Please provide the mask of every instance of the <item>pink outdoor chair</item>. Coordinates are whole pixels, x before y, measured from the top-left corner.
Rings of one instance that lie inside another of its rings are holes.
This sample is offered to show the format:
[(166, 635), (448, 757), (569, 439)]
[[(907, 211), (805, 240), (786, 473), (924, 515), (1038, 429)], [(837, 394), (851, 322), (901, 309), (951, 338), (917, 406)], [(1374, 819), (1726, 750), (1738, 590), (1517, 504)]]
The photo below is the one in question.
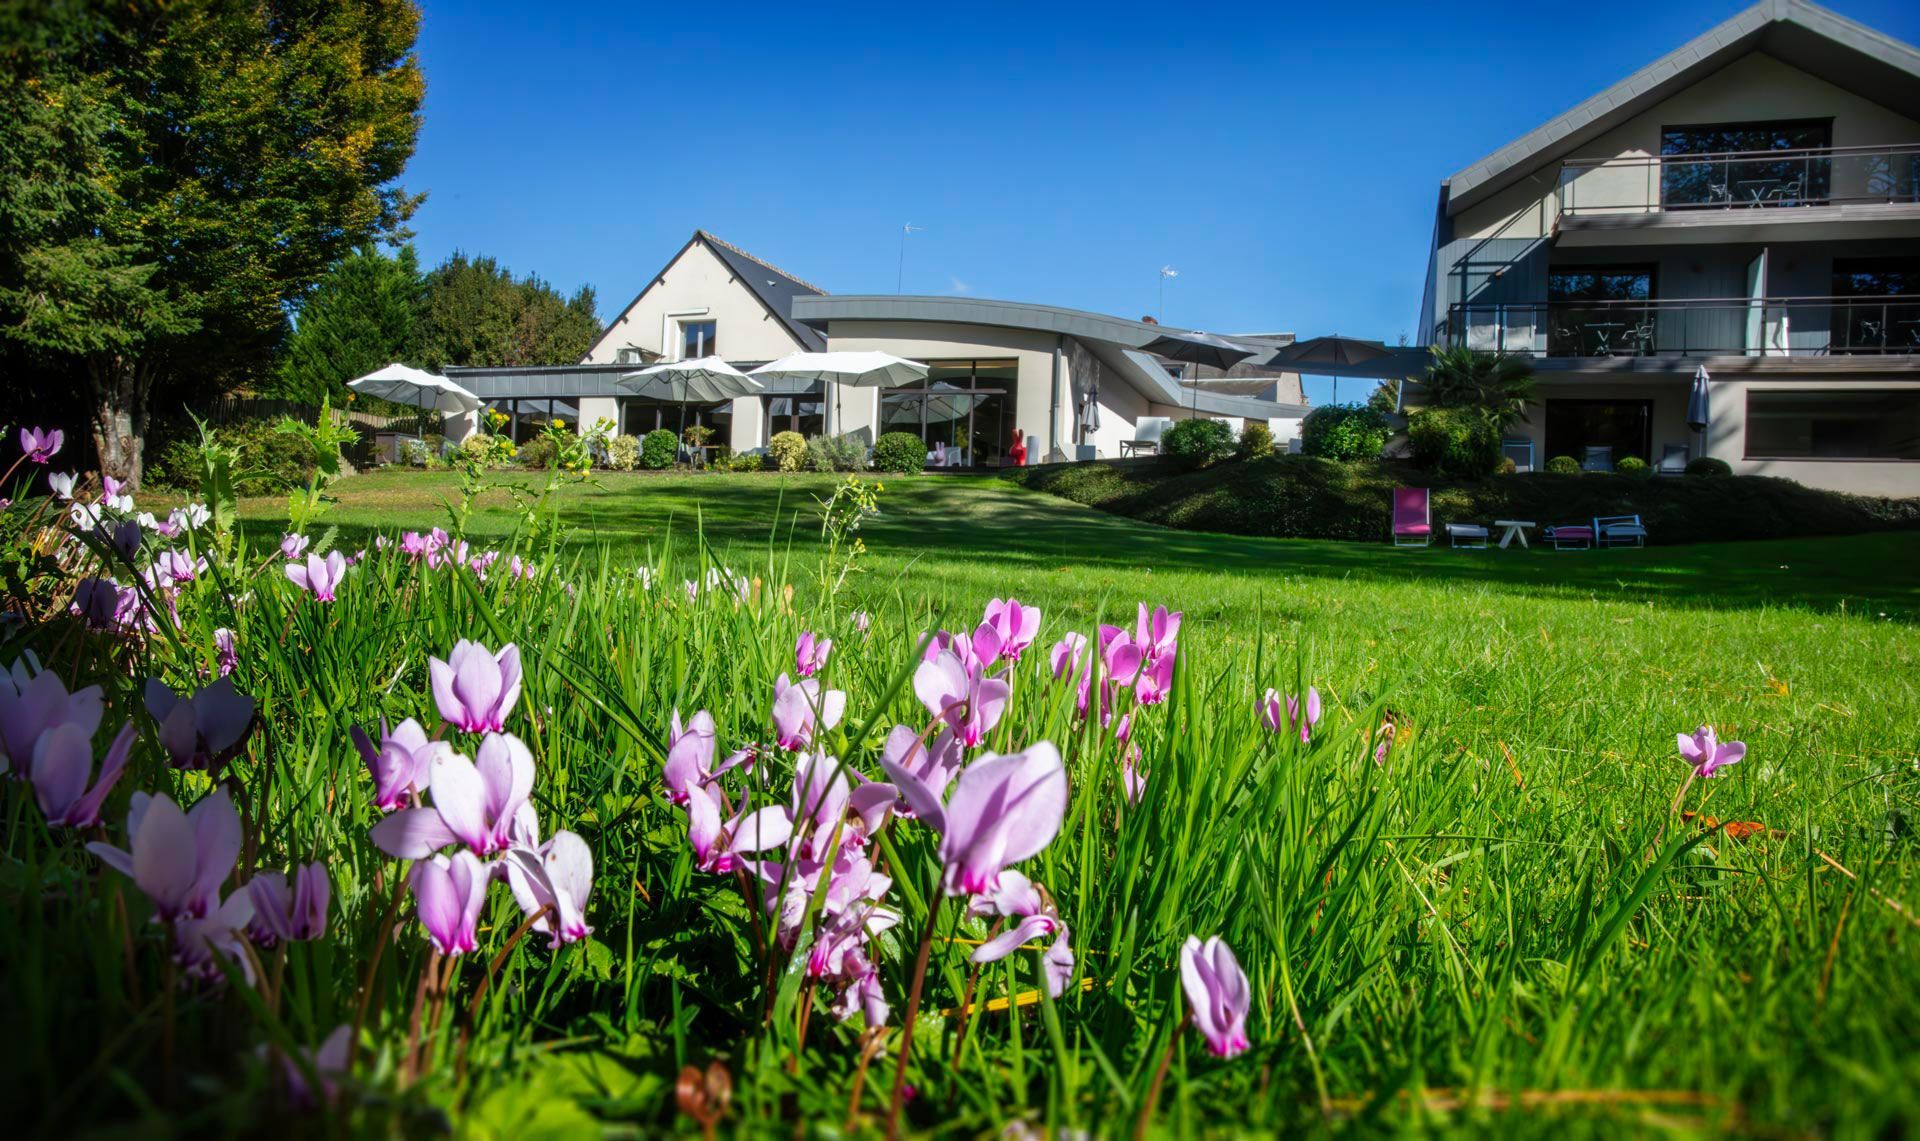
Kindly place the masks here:
[(1430, 546), (1432, 534), (1428, 488), (1394, 488), (1393, 497), (1392, 534), (1394, 546)]

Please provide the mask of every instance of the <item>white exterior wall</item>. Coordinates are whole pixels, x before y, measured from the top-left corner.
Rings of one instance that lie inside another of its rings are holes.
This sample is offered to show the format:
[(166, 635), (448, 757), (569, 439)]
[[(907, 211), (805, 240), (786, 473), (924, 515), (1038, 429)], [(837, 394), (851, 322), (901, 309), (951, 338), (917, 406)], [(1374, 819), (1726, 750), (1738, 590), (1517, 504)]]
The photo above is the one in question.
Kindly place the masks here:
[(611, 397), (583, 397), (578, 400), (579, 418), (579, 431), (586, 432), (598, 420), (604, 419), (613, 423), (615, 435), (619, 430), (618, 405), (616, 399)]
[(1809, 486), (1857, 494), (1909, 497), (1920, 496), (1920, 461), (1747, 459), (1745, 453), (1745, 421), (1748, 390), (1819, 391), (1822, 387), (1855, 390), (1878, 389), (1915, 389), (1920, 383), (1893, 381), (1867, 382), (1823, 380), (1817, 382), (1717, 380), (1711, 384), (1711, 421), (1708, 431), (1707, 453), (1728, 462), (1736, 474), (1764, 475), (1790, 479)]
[(585, 357), (583, 363), (611, 363), (617, 360), (620, 349), (630, 346), (661, 354), (670, 361), (681, 357), (680, 319), (716, 322), (715, 338), (721, 354), (731, 360), (767, 361), (803, 348), (791, 333), (702, 241), (694, 241), (671, 263), (609, 327)]

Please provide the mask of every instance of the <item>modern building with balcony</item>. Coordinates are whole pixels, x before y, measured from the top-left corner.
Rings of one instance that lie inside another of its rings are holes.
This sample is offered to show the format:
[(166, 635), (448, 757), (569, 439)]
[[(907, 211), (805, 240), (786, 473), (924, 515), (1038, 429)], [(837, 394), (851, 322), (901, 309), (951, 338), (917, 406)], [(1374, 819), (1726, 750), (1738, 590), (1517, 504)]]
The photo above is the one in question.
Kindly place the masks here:
[[(1563, 454), (1597, 468), (1634, 455), (1668, 471), (1701, 454), (1724, 459), (1738, 472), (1782, 476), (1815, 486), (1872, 494), (1920, 495), (1920, 51), (1802, 0), (1765, 0), (1442, 182), (1421, 314), (1421, 341), (1532, 357), (1542, 399), (1508, 452), (1523, 468)], [(1704, 432), (1687, 426), (1690, 384), (1701, 366), (1709, 374), (1710, 420)]]

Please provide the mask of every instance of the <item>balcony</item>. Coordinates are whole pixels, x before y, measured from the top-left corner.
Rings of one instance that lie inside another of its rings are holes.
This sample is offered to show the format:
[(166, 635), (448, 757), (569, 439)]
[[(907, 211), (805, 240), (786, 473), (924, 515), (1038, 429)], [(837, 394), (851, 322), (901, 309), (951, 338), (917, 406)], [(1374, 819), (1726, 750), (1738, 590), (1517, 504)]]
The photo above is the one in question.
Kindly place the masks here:
[(1626, 239), (1687, 243), (1754, 240), (1779, 241), (1920, 234), (1920, 144), (1864, 148), (1810, 148), (1684, 154), (1571, 161), (1563, 164), (1552, 202), (1551, 238), (1563, 246), (1605, 246)]
[(1920, 356), (1920, 294), (1870, 297), (1805, 297), (1454, 304), (1445, 325), (1446, 343), (1453, 346), (1546, 358), (1674, 360), (1713, 357), (1797, 358), (1816, 357), (1883, 358)]

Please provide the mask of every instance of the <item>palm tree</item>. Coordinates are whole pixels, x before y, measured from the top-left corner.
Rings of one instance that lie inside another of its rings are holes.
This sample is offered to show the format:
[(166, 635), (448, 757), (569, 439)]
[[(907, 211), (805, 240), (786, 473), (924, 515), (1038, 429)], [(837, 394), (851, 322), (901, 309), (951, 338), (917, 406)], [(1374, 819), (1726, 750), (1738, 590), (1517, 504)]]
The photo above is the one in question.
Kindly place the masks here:
[(1432, 360), (1422, 381), (1430, 405), (1438, 407), (1479, 409), (1501, 431), (1526, 418), (1526, 406), (1537, 398), (1534, 372), (1525, 358), (1501, 353), (1478, 352), (1464, 347), (1443, 348), (1435, 345), (1431, 350)]

